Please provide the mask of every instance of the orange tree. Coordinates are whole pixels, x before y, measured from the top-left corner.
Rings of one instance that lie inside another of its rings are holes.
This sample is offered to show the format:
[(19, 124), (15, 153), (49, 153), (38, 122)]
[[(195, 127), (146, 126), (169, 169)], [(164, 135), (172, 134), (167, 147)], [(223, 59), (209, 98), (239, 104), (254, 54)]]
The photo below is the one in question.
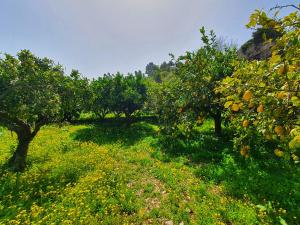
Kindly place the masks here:
[(184, 55), (179, 57), (176, 63), (176, 72), (163, 84), (161, 84), (161, 90), (157, 90), (159, 85), (156, 85), (156, 90), (152, 92), (156, 97), (152, 98), (157, 100), (156, 111), (159, 115), (163, 125), (164, 130), (171, 132), (174, 136), (174, 133), (188, 135), (196, 124), (201, 124), (206, 117), (214, 118), (215, 124), (215, 135), (221, 136), (222, 113), (224, 108), (220, 101), (220, 94), (213, 92), (219, 81), (233, 73), (234, 66), (232, 64), (237, 57), (236, 49), (227, 46), (217, 39), (213, 31), (207, 35), (204, 28), (201, 29), (203, 47), (194, 52), (188, 52)]
[[(275, 30), (281, 33), (280, 37), (273, 41), (272, 56), (266, 60), (256, 61), (242, 61), (237, 63), (235, 72), (232, 77), (225, 78), (215, 92), (223, 95), (224, 106), (228, 109), (227, 115), (236, 130), (235, 146), (239, 149), (241, 154), (247, 158), (259, 154), (270, 155), (270, 151), (278, 157), (288, 159), (292, 159), (297, 162), (300, 151), (300, 75), (299, 67), (300, 65), (300, 22), (299, 11), (294, 12), (282, 18), (277, 18), (278, 11), (272, 19), (263, 11), (256, 10), (251, 16), (248, 26), (250, 28)], [(272, 146), (271, 150), (267, 150), (261, 147), (266, 144)], [(264, 40), (267, 42), (273, 40)]]
[(18, 140), (18, 144), (13, 154), (8, 163), (9, 167), (16, 171), (23, 171), (26, 165), (26, 161), (29, 145), (39, 131), (41, 127), (52, 122), (59, 121), (62, 117), (62, 107), (60, 93), (58, 88), (65, 75), (62, 66), (54, 64), (54, 62), (46, 58), (39, 58), (34, 55), (28, 50), (23, 50), (18, 53), (16, 57), (7, 54), (0, 58), (0, 125), (16, 133)]

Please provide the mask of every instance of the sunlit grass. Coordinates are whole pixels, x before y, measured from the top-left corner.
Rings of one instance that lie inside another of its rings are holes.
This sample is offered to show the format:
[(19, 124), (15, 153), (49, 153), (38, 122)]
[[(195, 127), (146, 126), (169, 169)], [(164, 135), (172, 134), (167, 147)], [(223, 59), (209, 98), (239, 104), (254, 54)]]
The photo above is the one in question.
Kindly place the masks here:
[[(214, 179), (222, 179), (222, 170), (218, 175), (216, 161), (209, 162), (214, 156), (208, 157), (201, 163), (201, 156), (205, 155), (204, 149), (197, 153), (196, 147), (187, 154), (180, 154), (184, 149), (183, 145), (174, 156), (164, 149), (160, 143), (157, 126), (144, 122), (136, 122), (129, 127), (125, 124), (110, 122), (83, 125), (49, 126), (43, 128), (30, 146), (28, 161), (28, 168), (23, 174), (15, 174), (2, 169), (0, 181), (0, 224), (140, 224), (163, 224), (171, 221), (175, 224), (236, 224), (265, 224), (277, 220), (279, 214), (271, 215), (265, 210), (259, 210), (256, 205), (246, 196), (233, 196), (225, 182), (215, 182)], [(5, 130), (0, 133), (0, 161), (2, 166), (11, 154), (11, 150), (16, 143), (16, 136)], [(215, 143), (211, 141), (209, 145), (199, 144), (197, 148), (208, 148)], [(228, 165), (223, 164), (224, 171)], [(285, 216), (283, 211), (280, 215)]]

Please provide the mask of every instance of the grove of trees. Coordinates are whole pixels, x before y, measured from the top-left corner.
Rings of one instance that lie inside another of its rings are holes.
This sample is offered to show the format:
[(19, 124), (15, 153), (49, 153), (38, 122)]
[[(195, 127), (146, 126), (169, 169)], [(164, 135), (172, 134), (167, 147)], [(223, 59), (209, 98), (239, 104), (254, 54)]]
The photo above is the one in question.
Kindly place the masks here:
[(55, 64), (51, 59), (35, 57), (29, 50), (20, 51), (16, 57), (6, 54), (0, 59), (0, 125), (16, 133), (18, 137), (18, 146), (8, 163), (11, 168), (17, 171), (24, 170), (29, 145), (42, 126), (54, 122), (71, 121), (79, 118), (82, 112), (91, 112), (98, 118), (102, 119), (109, 114), (113, 114), (117, 117), (124, 116), (129, 120), (138, 112), (157, 116), (162, 133), (175, 138), (179, 136), (188, 137), (195, 127), (200, 126), (206, 118), (214, 120), (216, 137), (222, 136), (223, 120), (234, 132), (233, 140), (236, 148), (242, 156), (247, 158), (261, 156), (268, 158), (273, 157), (283, 158), (288, 161), (298, 162), (300, 153), (300, 45), (300, 23), (299, 10), (282, 18), (278, 18), (277, 14), (272, 18), (262, 11), (255, 11), (251, 16), (248, 27), (259, 30), (254, 35), (255, 40), (259, 40), (266, 44), (272, 42), (270, 49), (271, 57), (260, 60), (250, 60), (240, 57), (235, 47), (227, 44), (217, 38), (213, 31), (208, 32), (202, 27), (200, 31), (203, 44), (201, 48), (193, 52), (187, 52), (182, 56), (176, 58), (172, 55), (172, 60), (159, 65), (150, 62), (146, 68), (146, 75), (139, 71), (132, 74), (124, 75), (120, 73), (105, 75), (93, 80), (85, 79), (78, 71), (74, 70), (67, 76), (61, 65)]
[(143, 108), (144, 103), (146, 100), (146, 85), (144, 81), (144, 75), (140, 72), (135, 72), (135, 74), (129, 74), (125, 76), (119, 73), (113, 75), (107, 74), (91, 82), (91, 88), (93, 95), (91, 102), (91, 109), (98, 117), (103, 119), (109, 113), (113, 113), (117, 117), (123, 114), (125, 115), (127, 119), (130, 119), (133, 114), (137, 111)]

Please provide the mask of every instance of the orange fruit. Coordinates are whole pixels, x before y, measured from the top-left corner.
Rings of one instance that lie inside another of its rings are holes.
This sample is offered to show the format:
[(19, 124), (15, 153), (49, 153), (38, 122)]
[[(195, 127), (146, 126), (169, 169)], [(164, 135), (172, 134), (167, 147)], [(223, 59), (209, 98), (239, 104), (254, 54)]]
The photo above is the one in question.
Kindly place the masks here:
[(248, 120), (244, 120), (243, 123), (243, 127), (246, 128), (249, 126), (249, 121)]
[(231, 111), (238, 112), (240, 108), (238, 104), (234, 103), (236, 104), (233, 104), (231, 108), (233, 110)]
[(248, 151), (250, 150), (250, 146), (243, 146), (240, 151), (240, 154), (245, 157), (248, 158), (249, 156)]
[(257, 109), (257, 112), (260, 113), (264, 112), (264, 106), (261, 104), (260, 104)]
[(286, 97), (286, 92), (282, 91), (277, 94), (278, 99), (282, 99)]
[(244, 93), (243, 98), (245, 101), (249, 101), (250, 100), (252, 96), (252, 92), (249, 90), (248, 90)]
[(280, 136), (284, 134), (284, 128), (281, 126), (276, 126), (274, 130), (277, 135)]
[(251, 100), (250, 103), (249, 102), (248, 107), (249, 109), (254, 107), (254, 104)]
[(243, 147), (240, 151), (240, 153), (243, 157), (244, 156), (246, 155), (246, 151)]

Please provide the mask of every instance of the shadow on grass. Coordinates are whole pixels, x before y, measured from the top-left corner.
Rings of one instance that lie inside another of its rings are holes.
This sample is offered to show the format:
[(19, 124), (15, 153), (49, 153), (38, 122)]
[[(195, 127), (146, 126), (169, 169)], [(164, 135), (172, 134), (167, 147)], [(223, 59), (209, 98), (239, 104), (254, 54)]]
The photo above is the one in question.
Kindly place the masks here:
[(261, 159), (245, 159), (238, 155), (239, 154), (224, 154), (222, 161), (218, 164), (208, 164), (199, 168), (197, 168), (195, 174), (203, 180), (217, 184), (222, 184), (226, 193), (236, 198), (243, 199), (250, 199), (250, 201), (257, 205), (257, 209), (266, 213), (274, 219), (276, 219), (271, 223), (279, 223), (280, 217), (285, 219), (288, 224), (299, 224), (300, 206), (300, 184), (299, 180), (300, 172), (300, 168), (280, 159), (269, 159), (265, 160)]
[[(225, 193), (237, 199), (248, 199), (257, 206), (257, 209), (267, 213), (271, 218), (270, 223), (278, 223), (283, 218), (289, 224), (300, 224), (300, 182), (298, 178), (300, 177), (300, 167), (285, 160), (277, 158), (269, 153), (273, 152), (272, 146), (264, 145), (264, 151), (269, 151), (268, 155), (258, 155), (253, 158), (246, 159), (240, 155), (238, 151), (233, 150), (232, 131), (224, 129), (223, 137), (219, 138), (215, 137), (212, 128), (208, 126), (204, 129), (196, 131), (188, 138), (181, 138), (161, 137), (157, 146), (158, 150), (152, 154), (152, 156), (165, 162), (174, 161), (179, 161), (182, 157), (185, 159), (184, 164), (195, 168), (195, 175), (206, 182), (212, 182), (218, 185), (222, 183)], [(260, 148), (254, 151), (261, 151)]]
[(138, 118), (130, 121), (130, 123), (124, 118), (120, 118), (118, 119), (107, 119), (99, 121), (84, 121), (79, 123), (83, 124), (90, 124), (89, 128), (82, 129), (77, 131), (71, 135), (74, 140), (85, 142), (93, 142), (99, 145), (112, 144), (119, 143), (126, 147), (131, 146), (138, 142), (144, 138), (150, 136), (155, 136), (156, 132), (152, 125), (148, 122), (153, 122), (152, 118), (144, 119)]
[(225, 130), (222, 137), (216, 137), (214, 133), (213, 128), (209, 128), (205, 130), (195, 130), (189, 138), (181, 137), (174, 138), (167, 136), (161, 136), (158, 143), (156, 147), (164, 153), (165, 157), (165, 161), (171, 160), (175, 158), (182, 157), (188, 158), (188, 164), (194, 165), (206, 163), (219, 163), (222, 159), (224, 152), (229, 152), (232, 148), (232, 140), (228, 137), (232, 134)]

